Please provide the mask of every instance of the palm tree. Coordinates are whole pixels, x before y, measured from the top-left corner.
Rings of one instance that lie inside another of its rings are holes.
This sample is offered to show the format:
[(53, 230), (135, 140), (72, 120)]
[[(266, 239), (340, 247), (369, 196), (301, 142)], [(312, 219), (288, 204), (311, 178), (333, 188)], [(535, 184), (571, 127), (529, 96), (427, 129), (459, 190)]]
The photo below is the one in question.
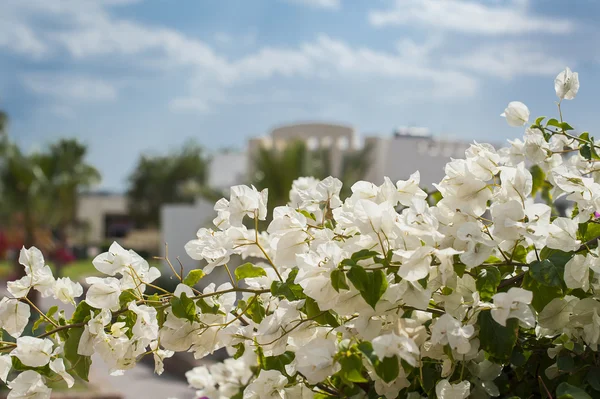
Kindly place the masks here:
[(58, 230), (64, 239), (67, 228), (75, 222), (78, 196), (81, 190), (100, 181), (100, 174), (95, 168), (85, 163), (86, 146), (73, 139), (63, 139), (49, 146), (48, 151), (43, 153), (24, 154), (17, 145), (7, 142), (0, 165), (0, 185), (2, 196), (2, 216), (6, 225), (16, 219), (23, 231), (23, 244), (28, 247), (34, 245), (44, 245), (36, 241), (35, 232), (41, 226)]
[(7, 133), (8, 119), (8, 115), (4, 112), (1, 109), (0, 111), (0, 136), (5, 136)]
[(158, 227), (160, 220), (160, 210), (162, 205), (172, 203), (191, 203), (199, 196), (214, 196), (213, 191), (206, 188), (206, 182), (208, 167), (208, 160), (201, 146), (191, 142), (185, 144), (183, 148), (177, 152), (166, 155), (152, 156), (142, 155), (134, 171), (129, 177), (129, 186), (127, 192), (130, 214), (138, 225)]
[[(255, 173), (250, 178), (251, 182), (259, 189), (269, 188), (269, 202), (268, 207), (270, 212), (276, 206), (285, 205), (289, 199), (289, 194), (293, 181), (299, 177), (310, 176), (322, 179), (332, 174), (330, 162), (331, 150), (326, 148), (315, 150), (310, 150), (304, 141), (296, 141), (286, 145), (282, 150), (261, 147), (253, 160)], [(362, 178), (368, 168), (371, 149), (367, 146), (361, 149), (352, 151), (346, 151), (343, 156), (340, 175), (336, 176), (344, 183), (342, 195), (349, 195), (351, 185)]]
[(100, 182), (101, 176), (97, 169), (85, 162), (85, 158), (87, 154), (87, 147), (76, 139), (62, 139), (50, 146), (48, 152), (38, 155), (37, 160), (46, 177), (47, 181), (45, 188), (45, 194), (49, 197), (47, 202), (51, 207), (52, 212), (45, 212), (50, 218), (48, 222), (64, 234), (66, 229), (75, 222), (79, 195), (81, 191), (87, 189)]

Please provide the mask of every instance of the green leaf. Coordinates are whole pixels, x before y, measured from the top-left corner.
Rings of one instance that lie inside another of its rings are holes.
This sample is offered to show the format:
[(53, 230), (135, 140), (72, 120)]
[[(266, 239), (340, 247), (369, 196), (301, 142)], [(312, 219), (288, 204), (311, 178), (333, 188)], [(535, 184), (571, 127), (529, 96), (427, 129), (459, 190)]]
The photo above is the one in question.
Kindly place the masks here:
[(569, 384), (565, 382), (561, 382), (563, 383), (559, 384), (556, 390), (557, 399), (591, 399), (593, 398), (584, 391), (584, 390)]
[(238, 280), (241, 280), (245, 278), (251, 278), (265, 276), (267, 275), (265, 270), (261, 267), (253, 265), (253, 264), (248, 262), (236, 268), (235, 275)]
[(130, 302), (135, 301), (138, 299), (136, 292), (132, 289), (127, 289), (120, 294), (119, 299), (119, 303), (121, 308), (123, 308), (127, 307)]
[(243, 342), (239, 342), (239, 343), (232, 346), (237, 349), (234, 355), (233, 356), (234, 359), (239, 359), (244, 354), (245, 350), (245, 346)]
[(600, 391), (600, 367), (591, 367), (587, 374), (586, 379), (589, 384), (594, 390), (599, 391)]
[(16, 356), (13, 356), (11, 360), (12, 362), (12, 368), (17, 371), (21, 371), (32, 370), (37, 372), (49, 378), (52, 374), (52, 370), (50, 369), (48, 364), (42, 367), (33, 367), (24, 365)]
[(388, 284), (385, 273), (381, 270), (373, 270), (368, 272), (363, 268), (359, 266), (353, 266), (347, 274), (348, 278), (359, 291), (364, 300), (374, 309), (377, 303), (387, 289)]
[(440, 377), (439, 373), (436, 370), (434, 365), (430, 364), (425, 364), (422, 368), (422, 379), (420, 379), (420, 384), (423, 390), (431, 397), (437, 381), (439, 381)]
[(279, 370), (282, 374), (287, 375), (285, 368), (285, 366), (289, 364), (294, 360), (295, 356), (294, 352), (287, 351), (282, 354), (277, 356), (263, 357), (263, 361), (262, 368), (265, 370)]
[(522, 288), (533, 292), (532, 306), (536, 311), (541, 312), (547, 304), (548, 304), (554, 299), (563, 297), (563, 292), (561, 288), (548, 286), (540, 283), (529, 275), (529, 273), (526, 273), (523, 280)]
[(331, 272), (331, 283), (334, 289), (335, 289), (338, 293), (340, 289), (349, 290), (349, 288), (344, 271), (339, 269), (336, 269)]
[(562, 122), (561, 124), (560, 122), (560, 128), (565, 131), (567, 131), (574, 130), (574, 129), (571, 125), (566, 122)]
[(204, 271), (200, 269), (193, 269), (195, 270), (190, 270), (190, 271), (186, 277), (184, 278), (183, 283), (184, 284), (191, 287), (195, 286), (205, 275)]
[(282, 296), (291, 301), (302, 299), (306, 298), (302, 288), (299, 284), (294, 283), (296, 277), (298, 273), (298, 269), (293, 269), (288, 276), (285, 282), (275, 281), (271, 285), (271, 293), (276, 296)]
[(318, 323), (322, 325), (337, 327), (340, 325), (336, 317), (329, 311), (322, 312), (314, 299), (307, 297), (304, 307), (304, 310), (308, 317), (312, 319)]
[(372, 364), (378, 376), (387, 383), (388, 383), (396, 379), (399, 373), (399, 364), (397, 356), (387, 357), (382, 360), (377, 357), (370, 342), (362, 342), (356, 346)]
[(557, 359), (557, 366), (560, 371), (566, 372), (570, 372), (574, 370), (575, 368), (575, 363), (574, 358), (569, 355), (568, 353), (565, 353), (560, 355)]
[(313, 213), (309, 213), (308, 211), (302, 209), (300, 210), (296, 210), (300, 213), (306, 217), (306, 218), (311, 219), (314, 221), (316, 221), (316, 217)]
[(592, 158), (592, 152), (591, 148), (589, 144), (585, 144), (581, 146), (579, 150), (580, 155), (587, 160), (591, 160)]
[(531, 192), (532, 197), (535, 197), (536, 193), (541, 190), (544, 185), (546, 177), (544, 171), (537, 165), (535, 165), (530, 168), (530, 171), (532, 175), (532, 194)]
[(346, 357), (342, 357), (338, 360), (341, 366), (339, 374), (343, 380), (350, 382), (362, 383), (368, 381), (363, 375), (363, 366), (362, 362), (361, 357), (355, 354), (350, 354), (352, 355)]
[(363, 260), (375, 257), (375, 256), (379, 256), (379, 252), (373, 251), (366, 249), (364, 249), (352, 254), (351, 259), (352, 260), (356, 263), (361, 260)]
[(244, 300), (238, 301), (238, 308), (244, 309), (246, 313), (255, 323), (259, 323), (263, 320), (266, 315), (266, 311), (262, 305), (261, 301), (258, 299), (254, 300), (250, 299), (247, 305)]
[[(48, 311), (45, 316), (56, 322), (56, 321), (53, 317), (55, 313), (56, 314), (58, 310), (58, 306), (52, 306)], [(32, 328), (32, 332), (35, 332), (43, 322), (47, 321), (45, 317), (40, 316), (33, 325)]]
[(547, 121), (546, 126), (551, 126), (560, 128), (561, 127), (560, 123), (557, 119), (553, 118)]
[(478, 323), (480, 327), (479, 335), (481, 348), (485, 350), (495, 361), (502, 363), (509, 363), (512, 352), (517, 340), (518, 330), (518, 319), (514, 318), (508, 319), (506, 323), (506, 327), (502, 326), (493, 319), (489, 310), (481, 311), (478, 317)]
[(477, 277), (476, 282), (476, 286), (477, 290), (480, 294), (481, 299), (485, 301), (491, 300), (492, 296), (496, 294), (498, 285), (501, 281), (501, 275), (498, 269), (493, 267), (487, 268), (482, 268)]
[(204, 298), (201, 298), (196, 301), (196, 305), (200, 308), (201, 313), (206, 314), (215, 314), (215, 315), (219, 313), (219, 305), (215, 303), (212, 306), (208, 304)]
[(85, 328), (79, 327), (69, 330), (68, 337), (65, 343), (64, 352), (65, 357), (69, 362), (71, 366), (70, 367), (75, 373), (78, 376), (85, 381), (89, 381), (88, 379), (90, 367), (92, 363), (92, 360), (90, 356), (83, 356), (78, 354), (77, 351), (81, 337)]
[(80, 302), (76, 308), (70, 321), (71, 323), (72, 324), (84, 322), (87, 318), (91, 318), (91, 311), (94, 311), (94, 309), (84, 301)]
[(549, 259), (544, 259), (546, 260), (532, 262), (529, 266), (529, 274), (538, 282), (545, 285), (555, 287), (562, 287), (564, 280), (563, 281), (564, 271), (564, 264), (556, 264)]
[(391, 357), (387, 357), (383, 359), (378, 367), (375, 367), (375, 370), (378, 376), (387, 383), (394, 381), (398, 377), (399, 373), (399, 363), (398, 359), (396, 355)]
[(547, 117), (542, 116), (540, 117), (538, 117), (535, 122), (534, 125), (539, 126), (541, 126), (542, 121)]
[[(600, 237), (600, 224), (596, 223), (589, 223), (589, 222), (584, 224), (580, 224), (580, 228), (582, 229), (581, 233), (582, 233), (580, 238), (582, 242), (585, 242), (593, 240), (599, 237)], [(584, 226), (586, 227), (581, 227)]]
[(171, 303), (174, 317), (175, 316), (182, 319), (186, 319), (193, 323), (196, 317), (196, 305), (192, 299), (187, 297), (186, 293), (184, 291), (179, 298), (175, 297), (172, 298)]

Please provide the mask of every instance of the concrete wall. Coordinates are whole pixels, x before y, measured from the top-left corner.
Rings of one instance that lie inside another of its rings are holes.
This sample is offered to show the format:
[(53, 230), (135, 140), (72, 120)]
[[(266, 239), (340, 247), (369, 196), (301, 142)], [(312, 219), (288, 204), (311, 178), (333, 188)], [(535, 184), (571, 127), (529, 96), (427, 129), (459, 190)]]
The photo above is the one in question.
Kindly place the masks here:
[(437, 183), (445, 176), (444, 167), (451, 158), (464, 158), (464, 152), (469, 146), (468, 142), (438, 140), (430, 138), (405, 136), (387, 138), (377, 137), (367, 138), (365, 142), (373, 146), (371, 156), (372, 166), (367, 175), (366, 180), (379, 184), (383, 181), (383, 177), (387, 176), (394, 182), (407, 179), (411, 174), (418, 170), (421, 177), (421, 186), (425, 188), (433, 188), (432, 184)]
[[(161, 256), (166, 256), (164, 243), (168, 244), (169, 259), (179, 273), (179, 266), (178, 257), (184, 267), (184, 276), (189, 270), (199, 268), (207, 263), (204, 261), (198, 261), (193, 259), (188, 256), (184, 248), (186, 243), (195, 238), (197, 230), (202, 227), (214, 228), (212, 221), (216, 216), (214, 209), (214, 204), (202, 199), (197, 201), (194, 205), (179, 204), (165, 205), (161, 210)], [(229, 281), (228, 275), (223, 267), (216, 267), (210, 275), (202, 279), (199, 285), (202, 288), (213, 282), (218, 285), (225, 282)], [(173, 274), (168, 265), (163, 261), (162, 271), (164, 275), (170, 276)], [(240, 264), (239, 258), (235, 256), (229, 264), (232, 271)]]
[(187, 242), (195, 238), (199, 227), (212, 227), (212, 221), (216, 215), (214, 209), (214, 204), (200, 198), (194, 205), (182, 204), (173, 204), (163, 206), (161, 210), (161, 256), (165, 256), (165, 248), (164, 243), (168, 244), (169, 257), (173, 263), (178, 256), (184, 264), (192, 264), (197, 262), (189, 257), (185, 251), (184, 247)]
[(117, 194), (84, 194), (80, 196), (77, 211), (77, 219), (88, 224), (89, 228), (87, 237), (89, 242), (96, 244), (101, 243), (105, 238), (105, 215), (110, 214), (127, 214), (127, 201), (124, 195)]
[(229, 152), (225, 153), (219, 153), (214, 155), (209, 165), (208, 184), (211, 188), (222, 189), (228, 190), (230, 186), (241, 184), (247, 182), (247, 175), (248, 154), (245, 152)]

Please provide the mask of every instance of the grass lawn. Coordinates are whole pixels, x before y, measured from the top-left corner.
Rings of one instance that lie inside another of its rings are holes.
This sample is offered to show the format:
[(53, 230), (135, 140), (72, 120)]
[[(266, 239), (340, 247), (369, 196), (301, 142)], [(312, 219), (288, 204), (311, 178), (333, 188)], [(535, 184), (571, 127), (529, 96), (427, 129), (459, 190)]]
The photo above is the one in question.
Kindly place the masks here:
[[(69, 277), (74, 281), (87, 276), (101, 274), (93, 267), (91, 258), (84, 260), (78, 260), (63, 267), (62, 277)], [(0, 279), (8, 277), (11, 274), (13, 265), (9, 262), (5, 261), (0, 261)], [(55, 271), (53, 265), (50, 264), (54, 272)]]

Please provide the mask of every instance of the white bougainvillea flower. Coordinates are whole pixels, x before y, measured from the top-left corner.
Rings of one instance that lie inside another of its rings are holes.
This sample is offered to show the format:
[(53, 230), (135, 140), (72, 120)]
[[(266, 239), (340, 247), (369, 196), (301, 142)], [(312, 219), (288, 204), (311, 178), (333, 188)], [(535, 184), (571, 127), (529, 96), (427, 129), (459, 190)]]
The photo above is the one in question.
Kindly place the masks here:
[(564, 280), (567, 287), (571, 289), (575, 289), (580, 288), (585, 291), (589, 290), (590, 268), (595, 262), (598, 262), (598, 258), (589, 255), (587, 256), (577, 254), (566, 263), (564, 273)]
[(243, 395), (243, 399), (286, 399), (284, 386), (287, 384), (287, 378), (278, 371), (276, 370), (261, 370), (257, 378), (245, 388)]
[(492, 297), (494, 306), (491, 311), (491, 314), (494, 320), (503, 326), (506, 326), (507, 319), (516, 318), (522, 322), (525, 325), (531, 328), (535, 326), (535, 318), (529, 305), (533, 298), (533, 293), (518, 287), (512, 287), (507, 292), (497, 293)]
[(340, 365), (334, 362), (334, 356), (338, 349), (334, 340), (322, 338), (318, 338), (311, 341), (296, 351), (296, 369), (305, 376), (310, 384), (316, 384), (324, 380), (329, 376), (334, 374), (340, 369)]
[(137, 306), (135, 302), (131, 302), (128, 307), (128, 309), (134, 312), (137, 316), (135, 324), (131, 330), (136, 338), (141, 338), (149, 340), (157, 340), (159, 329), (157, 317), (157, 312), (155, 308), (144, 305)]
[(1, 380), (6, 383), (7, 381), (8, 374), (10, 371), (12, 367), (12, 359), (10, 355), (0, 355), (0, 380)]
[(435, 321), (435, 323), (431, 329), (431, 339), (433, 343), (444, 345), (449, 344), (451, 348), (460, 354), (467, 354), (471, 349), (471, 345), (469, 339), (473, 336), (475, 331), (473, 325), (467, 325), (463, 326), (460, 321), (459, 321), (448, 314), (444, 314)]
[(11, 355), (17, 357), (24, 365), (32, 367), (42, 367), (49, 363), (53, 348), (53, 342), (48, 339), (43, 339), (27, 336), (17, 338), (17, 346), (11, 353)]
[(20, 250), (19, 263), (24, 266), (26, 275), (19, 280), (7, 283), (7, 289), (14, 297), (19, 298), (26, 297), (32, 287), (41, 293), (42, 297), (47, 297), (52, 295), (55, 281), (50, 267), (46, 265), (41, 251), (34, 247), (27, 249), (24, 247)]
[(207, 274), (211, 273), (215, 267), (226, 264), (230, 259), (233, 249), (233, 243), (229, 235), (222, 231), (214, 231), (210, 229), (202, 228), (197, 231), (197, 238), (188, 242), (185, 246), (186, 253), (193, 259), (198, 260), (205, 260), (209, 263), (202, 270)]
[(74, 299), (80, 297), (83, 293), (83, 289), (80, 283), (71, 281), (71, 279), (67, 277), (57, 279), (54, 288), (54, 297), (64, 303), (76, 304)]
[(555, 80), (555, 90), (557, 95), (561, 100), (564, 99), (570, 100), (574, 99), (579, 89), (580, 84), (577, 72), (572, 72), (570, 68), (566, 66), (565, 70), (558, 74)]
[(9, 334), (13, 337), (16, 338), (20, 337), (28, 323), (31, 313), (29, 305), (21, 302), (15, 299), (4, 297), (0, 302), (0, 326)]
[(107, 252), (100, 254), (93, 259), (92, 263), (97, 270), (110, 276), (113, 276), (118, 273), (122, 272), (123, 269), (132, 263), (132, 259), (131, 254), (114, 241)]
[(69, 388), (71, 388), (74, 384), (74, 378), (66, 371), (63, 359), (59, 358), (55, 359), (55, 360), (51, 361), (49, 365), (50, 369), (62, 377), (66, 383)]
[(227, 210), (229, 213), (229, 222), (231, 226), (241, 227), (244, 216), (248, 216), (253, 219), (256, 215), (259, 220), (266, 220), (268, 191), (267, 188), (259, 192), (254, 186), (250, 187), (244, 185), (232, 186), (230, 192), (230, 197)]
[(573, 308), (578, 299), (577, 297), (567, 296), (564, 298), (555, 298), (543, 308), (543, 310), (539, 313), (538, 320), (539, 325), (544, 328), (555, 331), (559, 331), (568, 325), (571, 316), (573, 312)]
[(32, 281), (32, 277), (30, 275), (26, 275), (19, 279), (19, 280), (7, 282), (7, 290), (13, 297), (18, 298), (22, 298), (27, 296), (29, 292), (33, 285)]
[(164, 371), (164, 359), (169, 358), (173, 356), (175, 352), (173, 351), (162, 349), (158, 346), (158, 341), (151, 341), (150, 347), (153, 352), (153, 357), (155, 364), (155, 368), (154, 370), (157, 375), (161, 375)]
[(455, 384), (451, 384), (448, 380), (444, 379), (439, 381), (436, 385), (436, 392), (437, 398), (442, 399), (465, 399), (469, 396), (470, 392), (470, 383), (467, 381), (463, 381), (459, 383)]
[(550, 249), (556, 249), (567, 252), (578, 250), (581, 244), (581, 241), (577, 239), (577, 235), (578, 223), (571, 219), (564, 217), (557, 217), (548, 227), (548, 236), (546, 244)]
[(517, 127), (525, 125), (528, 122), (530, 114), (529, 110), (526, 105), (521, 102), (515, 101), (510, 102), (504, 112), (500, 115), (506, 118), (507, 122), (510, 126)]
[(49, 399), (51, 395), (51, 389), (46, 386), (43, 377), (38, 373), (32, 370), (26, 370), (17, 376), (15, 379), (8, 383), (8, 386), (11, 390), (8, 396), (9, 399)]
[(87, 277), (86, 282), (91, 285), (86, 294), (86, 302), (91, 306), (100, 309), (108, 309), (114, 311), (119, 310), (119, 298), (122, 293), (118, 279), (110, 277), (105, 278), (91, 277)]
[(402, 335), (397, 335), (391, 332), (390, 334), (382, 335), (372, 340), (373, 349), (376, 355), (381, 359), (387, 357), (398, 356), (399, 359), (403, 359), (413, 367), (417, 365), (417, 360), (419, 352), (419, 348), (412, 339)]

